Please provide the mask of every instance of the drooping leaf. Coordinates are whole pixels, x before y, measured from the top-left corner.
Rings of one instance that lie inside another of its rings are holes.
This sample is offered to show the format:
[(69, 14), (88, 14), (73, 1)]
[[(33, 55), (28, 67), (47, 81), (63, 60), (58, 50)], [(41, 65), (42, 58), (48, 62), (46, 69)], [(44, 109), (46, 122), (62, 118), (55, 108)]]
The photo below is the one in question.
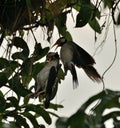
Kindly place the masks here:
[(67, 13), (69, 12), (64, 12), (60, 14), (55, 20), (55, 24), (58, 29), (59, 34), (60, 34), (66, 38), (68, 40), (72, 40), (71, 34), (67, 31), (66, 23), (67, 17)]
[(8, 79), (6, 75), (6, 74), (1, 72), (0, 75), (0, 87), (5, 86), (5, 85), (8, 81)]
[(4, 58), (0, 58), (0, 70), (4, 69), (5, 68), (9, 65), (9, 61), (8, 60)]
[(90, 6), (81, 6), (81, 7), (76, 19), (76, 27), (82, 27), (86, 25), (89, 21), (91, 17), (91, 11), (92, 13), (91, 8)]
[[(85, 125), (87, 124), (83, 122), (86, 122), (86, 114), (82, 111), (78, 111), (70, 117), (67, 121), (68, 126), (72, 127), (70, 128), (75, 128), (73, 127), (78, 128), (80, 127), (81, 128), (86, 128), (87, 126)], [(81, 119), (81, 117), (82, 117), (82, 118)]]
[(92, 14), (91, 19), (95, 18), (96, 16), (99, 20), (101, 16), (101, 13), (98, 8), (97, 9), (95, 5), (91, 3)]
[(30, 128), (25, 118), (20, 115), (17, 115), (15, 116), (16, 124), (18, 124), (18, 126), (23, 126), (25, 128)]
[(16, 125), (14, 124), (16, 123), (11, 123), (13, 122), (9, 123), (3, 123), (1, 124), (1, 128), (20, 128)]
[(44, 119), (47, 124), (51, 124), (52, 122), (51, 118), (50, 117), (50, 116), (47, 111), (46, 111), (38, 105), (37, 104), (35, 112), (40, 115), (41, 115), (43, 119)]
[(65, 75), (62, 69), (59, 69), (58, 72), (58, 76), (57, 74), (58, 79), (60, 79), (64, 80), (65, 79)]
[(0, 95), (0, 113), (3, 113), (5, 111), (6, 103), (6, 99), (5, 101), (4, 96)]
[(44, 110), (41, 106), (42, 105), (36, 105), (30, 104), (26, 106), (22, 106), (25, 108), (25, 112), (31, 111), (35, 112), (38, 116), (39, 118), (39, 116), (43, 118), (47, 124), (51, 124), (51, 122), (52, 122), (50, 117), (47, 111)]
[(120, 111), (114, 111), (112, 112), (111, 112), (107, 114), (104, 115), (102, 119), (103, 123), (104, 122), (108, 120), (112, 118), (111, 117), (113, 118), (120, 117)]
[(29, 49), (26, 42), (21, 38), (19, 37), (14, 37), (12, 41), (14, 46), (17, 48), (20, 48), (24, 50), (28, 50), (29, 52)]
[(13, 96), (12, 97), (8, 97), (7, 100), (10, 101), (11, 105), (12, 108), (12, 106), (16, 108), (17, 108), (19, 104), (19, 100)]
[(25, 112), (21, 114), (25, 116), (23, 117), (25, 117), (30, 120), (30, 121), (32, 124), (34, 128), (39, 128), (40, 126), (37, 121), (35, 117), (35, 115), (34, 117), (31, 113), (27, 112)]
[(26, 76), (30, 75), (29, 76), (32, 74), (32, 73), (33, 59), (31, 58), (27, 58), (29, 59), (26, 59), (23, 63), (21, 67), (21, 75)]
[[(57, 123), (58, 128), (61, 126), (63, 127), (78, 128), (80, 127), (85, 128), (94, 128), (98, 127), (101, 128), (105, 128), (105, 127), (104, 123), (110, 119), (113, 119), (113, 123), (114, 127), (119, 127), (119, 121), (120, 121), (118, 117), (120, 116), (120, 111), (113, 110), (106, 114), (103, 114), (107, 108), (108, 109), (116, 108), (120, 109), (120, 99), (119, 101), (120, 95), (120, 91), (116, 91), (106, 90), (107, 91), (103, 91), (96, 95), (90, 98), (81, 106), (77, 112), (70, 117), (68, 118), (63, 122), (62, 123), (58, 121), (61, 120), (62, 122), (61, 118), (58, 119), (56, 125)], [(87, 113), (88, 108), (96, 102), (97, 100), (97, 104), (95, 104), (95, 106), (91, 108), (89, 113)], [(99, 103), (98, 101), (99, 99)]]
[(22, 82), (24, 86), (28, 87), (29, 84), (32, 79), (32, 77), (28, 75), (29, 76), (23, 75), (22, 76)]
[(66, 27), (67, 13), (65, 12), (63, 13), (62, 13), (56, 18), (55, 23), (58, 29), (59, 33), (64, 33), (62, 32), (64, 27), (65, 31), (67, 28)]
[(62, 106), (64, 105), (57, 104), (53, 104), (51, 102), (49, 108), (51, 108), (55, 110), (57, 110), (64, 107)]
[(19, 96), (23, 96), (24, 97), (30, 93), (31, 93), (29, 89), (28, 91), (22, 84), (20, 80), (20, 78), (18, 74), (17, 74), (9, 80), (9, 84), (11, 89)]
[(24, 51), (20, 52), (16, 52), (13, 54), (12, 55), (12, 59), (15, 60), (17, 59), (26, 60), (27, 58), (25, 51), (23, 52)]
[(6, 69), (2, 72), (6, 74), (7, 78), (8, 78), (13, 74), (11, 73), (15, 72), (15, 70), (19, 65), (20, 64), (16, 61), (10, 61), (9, 64), (9, 66), (5, 68)]
[(101, 28), (97, 20), (94, 18), (95, 19), (91, 19), (89, 22), (89, 24), (94, 31), (100, 34), (101, 32)]
[(46, 47), (42, 49), (41, 44), (42, 43), (39, 43), (35, 45), (34, 51), (33, 55), (34, 61), (37, 61), (43, 57), (48, 53), (49, 49), (49, 47)]
[(24, 50), (21, 52), (14, 53), (12, 56), (13, 59), (20, 59), (24, 60), (27, 59), (28, 55), (29, 57), (29, 49), (26, 42), (21, 38), (19, 37), (14, 37), (12, 41), (14, 46), (17, 48), (20, 48)]
[(117, 25), (120, 25), (120, 11), (117, 17)]
[(110, 10), (112, 8), (114, 4), (114, 0), (105, 0), (103, 1), (104, 3), (104, 8), (109, 7)]

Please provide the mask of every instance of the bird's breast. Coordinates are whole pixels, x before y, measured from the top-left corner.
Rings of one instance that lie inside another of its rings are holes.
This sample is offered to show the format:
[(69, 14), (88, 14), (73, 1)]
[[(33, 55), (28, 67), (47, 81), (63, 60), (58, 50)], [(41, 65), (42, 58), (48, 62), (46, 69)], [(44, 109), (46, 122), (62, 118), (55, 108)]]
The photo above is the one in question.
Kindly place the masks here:
[(57, 62), (56, 61), (52, 61), (50, 62), (38, 73), (37, 77), (38, 81), (40, 81), (41, 84), (44, 85), (48, 79), (51, 67), (54, 67), (52, 66), (57, 67)]
[(69, 45), (65, 45), (61, 47), (60, 56), (63, 63), (63, 64), (71, 62), (73, 58), (73, 52)]

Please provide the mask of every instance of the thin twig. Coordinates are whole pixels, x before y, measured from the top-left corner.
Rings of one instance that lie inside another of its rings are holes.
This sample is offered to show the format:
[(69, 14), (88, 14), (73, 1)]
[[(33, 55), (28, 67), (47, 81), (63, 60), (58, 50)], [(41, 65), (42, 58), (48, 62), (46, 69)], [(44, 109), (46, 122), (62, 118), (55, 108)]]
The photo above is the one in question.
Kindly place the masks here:
[(115, 45), (114, 43), (115, 47), (115, 54), (112, 62), (109, 67), (105, 70), (102, 76), (103, 79), (105, 75), (110, 69), (113, 65), (116, 59), (117, 55), (117, 40), (116, 36), (115, 25), (113, 23), (113, 27), (114, 37), (114, 41)]

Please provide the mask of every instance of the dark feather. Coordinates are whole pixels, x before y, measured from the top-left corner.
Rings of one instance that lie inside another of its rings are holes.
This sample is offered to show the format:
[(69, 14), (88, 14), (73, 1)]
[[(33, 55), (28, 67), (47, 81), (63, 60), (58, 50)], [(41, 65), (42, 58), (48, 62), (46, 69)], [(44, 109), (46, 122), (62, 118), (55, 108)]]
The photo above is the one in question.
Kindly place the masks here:
[(51, 99), (53, 86), (55, 82), (57, 74), (55, 67), (53, 66), (50, 70), (49, 76), (46, 88), (46, 95), (45, 104), (45, 108), (49, 108), (50, 101)]
[(95, 64), (95, 60), (93, 58), (89, 53), (79, 46), (77, 44), (73, 43), (74, 47), (72, 48), (74, 48), (73, 61), (76, 66), (81, 67), (82, 65), (86, 66), (84, 65), (91, 65)]
[(98, 72), (97, 71), (93, 66), (89, 65), (85, 67), (83, 67), (83, 68), (85, 72), (91, 80), (98, 82), (98, 83), (102, 81), (102, 79)]
[(72, 75), (73, 81), (73, 87), (74, 89), (77, 88), (78, 84), (78, 80), (76, 70), (74, 65), (72, 63), (71, 66), (71, 70), (70, 70)]

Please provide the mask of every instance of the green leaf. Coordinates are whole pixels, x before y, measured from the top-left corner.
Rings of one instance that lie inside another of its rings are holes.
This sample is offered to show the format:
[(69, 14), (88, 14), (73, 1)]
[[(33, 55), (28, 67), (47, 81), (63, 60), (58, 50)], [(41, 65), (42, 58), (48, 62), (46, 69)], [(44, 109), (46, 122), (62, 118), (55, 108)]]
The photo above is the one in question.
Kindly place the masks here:
[(0, 113), (4, 113), (6, 105), (6, 101), (2, 95), (0, 95)]
[(24, 50), (21, 52), (14, 53), (12, 56), (13, 59), (20, 59), (24, 60), (27, 59), (28, 55), (29, 57), (29, 49), (26, 42), (21, 38), (19, 37), (14, 37), (12, 41), (14, 46), (17, 48), (20, 48)]
[(25, 112), (21, 114), (23, 115), (28, 119), (29, 119), (32, 124), (34, 128), (39, 128), (39, 125), (35, 117), (35, 115), (34, 117), (31, 113), (27, 112)]
[(120, 25), (120, 11), (117, 17), (117, 25)]
[(55, 20), (55, 24), (58, 29), (58, 32), (68, 40), (72, 40), (71, 34), (67, 31), (66, 23), (67, 17), (67, 13), (69, 12), (64, 12), (60, 14), (59, 14), (57, 18)]
[(76, 27), (82, 27), (86, 25), (89, 21), (91, 17), (91, 11), (92, 13), (91, 8), (90, 6), (81, 6), (81, 7), (76, 19)]
[(8, 81), (8, 79), (5, 73), (0, 72), (0, 87), (5, 86), (5, 85)]
[(43, 48), (42, 50), (41, 43), (39, 43), (35, 45), (33, 56), (32, 59), (33, 57), (34, 62), (37, 61), (43, 57), (48, 53), (49, 49), (49, 47)]
[(33, 10), (33, 6), (32, 5), (31, 0), (26, 0), (27, 6), (32, 10)]
[(26, 106), (22, 106), (25, 108), (25, 112), (31, 111), (35, 112), (38, 116), (40, 116), (44, 119), (47, 124), (51, 124), (51, 119), (47, 111), (45, 111), (42, 107), (41, 109), (41, 105), (36, 105), (30, 104)]
[(110, 10), (112, 8), (114, 4), (114, 0), (105, 0), (103, 1), (104, 3), (104, 7), (106, 8), (108, 6)]
[(4, 58), (0, 58), (0, 70), (4, 69), (5, 68), (9, 65), (9, 61), (8, 60)]
[(89, 24), (94, 31), (100, 34), (101, 32), (101, 28), (97, 20), (94, 18), (95, 19), (91, 19), (89, 22)]
[(10, 124), (6, 123), (2, 123), (2, 124), (1, 128), (20, 128), (13, 123), (8, 123)]
[(104, 115), (102, 119), (103, 122), (105, 122), (110, 119), (113, 118), (120, 117), (120, 111), (114, 111), (112, 112), (111, 112), (107, 114)]
[(19, 96), (23, 96), (24, 97), (30, 93), (31, 93), (30, 90), (28, 90), (24, 87), (20, 81), (20, 78), (18, 74), (17, 73), (14, 77), (9, 80), (9, 84), (11, 89)]
[(80, 0), (80, 3), (84, 5), (89, 5), (90, 4), (90, 0)]
[(9, 64), (9, 66), (5, 68), (6, 69), (2, 72), (5, 73), (7, 78), (9, 78), (15, 70), (19, 65), (19, 63), (15, 61), (10, 61)]
[(20, 126), (24, 126), (24, 128), (30, 128), (28, 124), (27, 123), (26, 119), (23, 117), (19, 115), (15, 115), (15, 119), (17, 124)]
[(61, 79), (64, 80), (65, 79), (65, 75), (63, 70), (61, 69), (59, 69), (57, 77), (59, 78), (57, 79)]
[(12, 106), (16, 108), (17, 108), (19, 104), (19, 100), (12, 96), (13, 97), (8, 97), (7, 100), (11, 102), (11, 108)]
[(43, 119), (44, 119), (46, 123), (50, 125), (52, 122), (52, 121), (47, 111), (46, 111), (38, 105), (37, 104), (35, 112), (40, 115), (41, 115)]
[(31, 76), (32, 72), (33, 60), (32, 58), (27, 58), (29, 59), (26, 59), (23, 63), (21, 67), (21, 75), (24, 76), (29, 76), (27, 75)]
[(58, 110), (59, 108), (63, 108), (63, 105), (57, 104), (53, 104), (51, 102), (49, 108), (51, 108), (55, 110)]
[(12, 54), (12, 59), (15, 60), (17, 59), (26, 60), (28, 56), (26, 56), (26, 51), (22, 52), (24, 51), (20, 52), (17, 52)]
[(96, 16), (99, 20), (101, 16), (101, 13), (98, 8), (97, 9), (95, 5), (91, 3), (92, 14), (91, 19), (95, 18)]
[[(109, 109), (116, 108), (120, 109), (120, 99), (119, 101), (120, 95), (120, 91), (117, 91), (105, 90), (94, 96), (90, 98), (79, 108), (77, 112), (70, 117), (65, 120), (66, 121), (61, 121), (61, 118), (58, 119), (56, 123), (57, 128), (60, 128), (60, 126), (67, 128), (67, 127), (74, 128), (94, 128), (98, 127), (101, 128), (105, 128), (105, 126), (104, 124), (107, 120), (112, 119), (113, 119), (113, 122), (114, 126), (119, 128), (119, 122), (118, 118), (120, 115), (120, 111), (118, 110), (119, 111), (114, 110), (114, 109), (105, 115), (104, 113), (106, 109)], [(89, 113), (85, 112), (97, 101), (97, 104), (92, 108), (91, 109)], [(98, 102), (99, 99), (99, 104)]]
[(31, 76), (23, 75), (22, 78), (22, 82), (24, 86), (28, 87), (29, 84), (32, 79), (32, 77)]
[[(67, 13), (65, 12), (60, 14), (60, 15), (56, 18), (56, 20), (55, 20), (55, 24), (57, 26), (59, 33), (63, 33), (63, 30), (65, 30), (66, 31), (67, 28), (66, 28)], [(63, 29), (64, 28), (64, 29)]]
[[(85, 121), (86, 119), (86, 114), (82, 111), (78, 111), (70, 117), (67, 121), (67, 125), (72, 128), (80, 128), (78, 127), (82, 128), (86, 128), (86, 126), (87, 128), (86, 123), (83, 123), (87, 121)], [(82, 118), (81, 119), (81, 117), (82, 117)]]
[(17, 48), (20, 48), (24, 50), (28, 50), (29, 52), (29, 49), (26, 42), (21, 38), (19, 37), (14, 37), (12, 41), (14, 46)]

